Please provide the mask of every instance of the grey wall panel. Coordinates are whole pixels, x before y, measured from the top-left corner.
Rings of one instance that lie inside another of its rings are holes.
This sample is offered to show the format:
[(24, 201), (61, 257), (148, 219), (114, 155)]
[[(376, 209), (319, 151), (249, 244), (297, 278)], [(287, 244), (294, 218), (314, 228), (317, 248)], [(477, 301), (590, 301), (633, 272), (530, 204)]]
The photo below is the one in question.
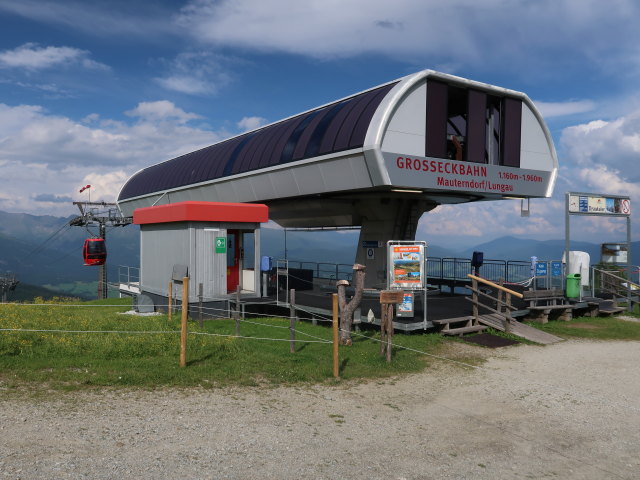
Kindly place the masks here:
[(541, 170), (552, 170), (554, 165), (554, 161), (552, 153), (553, 146), (546, 136), (544, 130), (532, 111), (526, 104), (523, 104), (522, 113), (521, 154), (521, 168)]
[[(190, 250), (189, 239), (189, 234), (185, 223), (179, 224), (153, 225), (141, 225), (140, 246), (141, 250), (140, 261), (140, 281), (142, 290), (166, 296), (173, 269), (173, 265), (177, 264), (184, 265), (189, 265), (190, 261), (189, 254)], [(181, 299), (181, 290), (177, 296)]]
[(332, 161), (323, 162), (322, 169), (322, 173), (325, 183), (325, 187), (327, 191), (345, 190), (350, 190), (354, 188), (361, 188), (364, 186), (371, 186), (367, 169), (364, 161), (361, 156), (356, 162), (349, 158), (343, 159), (339, 161), (332, 160)]
[(327, 187), (324, 181), (322, 170), (323, 170), (317, 163), (305, 165), (304, 167), (299, 167), (294, 170), (295, 174), (296, 183), (301, 191), (306, 192), (312, 192), (314, 193), (327, 191)]
[(233, 185), (228, 182), (223, 182), (217, 185), (218, 195), (222, 198), (224, 202), (234, 203), (243, 201), (242, 198), (248, 196), (246, 192), (242, 192), (236, 189)]
[(301, 193), (295, 180), (294, 174), (292, 169), (282, 169), (270, 173), (269, 176), (275, 190), (279, 197), (288, 196), (299, 196)]
[(250, 176), (252, 188), (255, 193), (256, 199), (260, 199), (273, 198), (277, 197), (277, 192), (272, 182), (270, 175), (263, 175)]

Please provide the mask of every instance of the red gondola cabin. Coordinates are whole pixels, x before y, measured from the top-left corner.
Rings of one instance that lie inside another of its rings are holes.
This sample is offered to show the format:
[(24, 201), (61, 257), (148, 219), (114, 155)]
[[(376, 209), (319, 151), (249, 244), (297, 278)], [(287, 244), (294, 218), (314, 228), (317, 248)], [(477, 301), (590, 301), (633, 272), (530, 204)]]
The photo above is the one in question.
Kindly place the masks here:
[(89, 266), (97, 266), (105, 264), (107, 255), (106, 244), (103, 238), (91, 238), (85, 240), (83, 250), (84, 265)]

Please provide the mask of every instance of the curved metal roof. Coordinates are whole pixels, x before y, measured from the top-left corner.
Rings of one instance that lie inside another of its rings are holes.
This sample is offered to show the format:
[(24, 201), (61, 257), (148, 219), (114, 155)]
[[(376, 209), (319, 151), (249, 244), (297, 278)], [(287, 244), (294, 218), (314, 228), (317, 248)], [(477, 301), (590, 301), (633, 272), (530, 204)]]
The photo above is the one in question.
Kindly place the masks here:
[(373, 115), (385, 96), (397, 82), (374, 89), (241, 135), (144, 169), (129, 179), (119, 194), (119, 201), (152, 193), (204, 182), (251, 171), (285, 164), (300, 160), (362, 147)]
[(441, 204), (519, 197), (549, 197), (552, 193), (558, 169), (557, 157), (550, 132), (532, 101), (523, 93), (428, 70), (424, 70), (207, 147), (141, 170), (126, 182), (118, 196), (118, 205), (124, 215), (131, 215), (136, 208), (187, 201), (262, 203), (269, 205), (271, 219), (283, 226), (302, 227), (357, 225), (383, 216), (381, 205), (397, 202), (419, 202), (424, 211)]

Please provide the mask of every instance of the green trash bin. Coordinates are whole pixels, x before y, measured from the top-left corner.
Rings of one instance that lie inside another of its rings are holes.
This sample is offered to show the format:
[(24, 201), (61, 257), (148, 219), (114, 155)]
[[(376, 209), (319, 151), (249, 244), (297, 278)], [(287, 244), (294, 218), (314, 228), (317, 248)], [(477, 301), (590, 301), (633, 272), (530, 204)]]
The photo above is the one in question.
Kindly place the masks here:
[(581, 282), (581, 274), (569, 274), (566, 279), (566, 296), (569, 298), (580, 298)]

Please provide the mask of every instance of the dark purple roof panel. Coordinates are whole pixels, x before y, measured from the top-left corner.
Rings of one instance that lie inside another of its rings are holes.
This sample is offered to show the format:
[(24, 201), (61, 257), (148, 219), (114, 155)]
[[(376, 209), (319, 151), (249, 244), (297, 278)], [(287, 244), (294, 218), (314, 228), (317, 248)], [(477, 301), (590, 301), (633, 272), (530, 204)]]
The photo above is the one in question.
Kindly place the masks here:
[(129, 179), (121, 191), (118, 201), (130, 198), (264, 168), (350, 149), (362, 147), (370, 123), (375, 111), (395, 82), (349, 98), (245, 134), (238, 136), (142, 170)]

